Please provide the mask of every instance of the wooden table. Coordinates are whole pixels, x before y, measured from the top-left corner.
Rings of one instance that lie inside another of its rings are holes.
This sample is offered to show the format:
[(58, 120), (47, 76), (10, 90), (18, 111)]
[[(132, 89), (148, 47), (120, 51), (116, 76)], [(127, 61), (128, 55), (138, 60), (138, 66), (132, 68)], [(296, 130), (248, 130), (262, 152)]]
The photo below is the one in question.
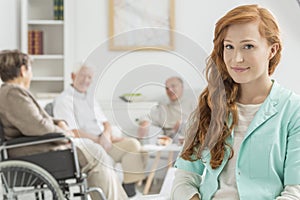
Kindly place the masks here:
[(157, 169), (157, 167), (161, 157), (161, 152), (169, 152), (168, 159), (168, 168), (172, 167), (173, 158), (174, 152), (178, 152), (181, 151), (182, 147), (177, 144), (172, 144), (165, 146), (156, 145), (150, 144), (146, 144), (148, 145), (143, 145), (142, 150), (148, 152), (156, 152), (155, 160), (154, 161), (152, 165), (151, 170), (148, 176), (144, 189), (143, 194), (146, 195), (149, 193), (150, 188), (153, 181), (154, 176)]

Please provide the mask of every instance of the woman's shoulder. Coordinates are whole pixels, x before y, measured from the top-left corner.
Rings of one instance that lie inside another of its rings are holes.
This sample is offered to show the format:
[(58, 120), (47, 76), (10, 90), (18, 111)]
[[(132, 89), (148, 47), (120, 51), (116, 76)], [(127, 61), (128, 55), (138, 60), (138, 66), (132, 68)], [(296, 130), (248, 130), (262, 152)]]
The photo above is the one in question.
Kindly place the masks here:
[(273, 99), (278, 99), (282, 101), (287, 101), (285, 100), (292, 99), (298, 101), (300, 100), (300, 95), (295, 93), (294, 91), (276, 82), (274, 82), (274, 84), (270, 94), (270, 97)]
[(294, 91), (290, 89), (283, 86), (280, 86), (279, 94), (279, 98), (282, 99), (288, 99), (292, 101), (295, 101), (299, 103), (300, 99), (300, 94), (295, 93)]
[(24, 95), (28, 95), (29, 93), (26, 89), (18, 85), (14, 84), (6, 84), (8, 85), (4, 88), (7, 94), (10, 95), (8, 94), (15, 95), (19, 95), (23, 96)]
[(22, 87), (15, 84), (4, 84), (6, 85), (2, 85), (0, 92), (1, 95), (0, 96), (1, 102), (7, 102), (15, 101), (19, 99), (31, 98), (31, 99), (33, 98), (29, 91), (26, 89)]
[(290, 89), (280, 85), (278, 85), (277, 91), (273, 98), (277, 102), (278, 102), (280, 107), (284, 108), (286, 110), (290, 110), (291, 112), (296, 111), (297, 113), (300, 109), (300, 95), (296, 93)]

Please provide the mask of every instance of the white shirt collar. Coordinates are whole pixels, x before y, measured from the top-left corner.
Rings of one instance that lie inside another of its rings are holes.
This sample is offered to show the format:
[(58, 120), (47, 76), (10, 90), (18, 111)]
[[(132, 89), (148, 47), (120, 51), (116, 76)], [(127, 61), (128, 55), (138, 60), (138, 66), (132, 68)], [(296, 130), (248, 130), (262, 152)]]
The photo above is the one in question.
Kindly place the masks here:
[(69, 93), (77, 97), (77, 98), (84, 99), (88, 96), (87, 95), (86, 93), (82, 93), (77, 90), (72, 86), (74, 85), (69, 85), (71, 86), (67, 89)]

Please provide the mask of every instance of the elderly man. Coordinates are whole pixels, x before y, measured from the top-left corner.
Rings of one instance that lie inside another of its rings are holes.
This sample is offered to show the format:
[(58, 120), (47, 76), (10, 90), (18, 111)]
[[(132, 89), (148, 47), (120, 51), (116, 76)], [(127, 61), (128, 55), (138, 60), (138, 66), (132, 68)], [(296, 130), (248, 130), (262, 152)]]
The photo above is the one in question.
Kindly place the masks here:
[[(4, 83), (0, 89), (0, 116), (3, 127), (5, 138), (9, 140), (26, 136), (42, 136), (54, 132), (60, 132), (70, 137), (74, 137), (73, 133), (63, 120), (53, 119), (41, 108), (29, 90), (32, 77), (31, 61), (28, 55), (17, 50), (4, 50), (0, 52), (0, 76)], [(81, 139), (75, 138), (74, 143), (77, 148), (78, 158), (82, 172), (87, 174), (87, 180), (89, 187), (101, 187), (109, 200), (113, 200), (128, 199), (122, 187), (115, 172), (109, 164), (103, 165), (109, 161), (109, 157), (101, 146), (97, 145), (90, 140), (86, 139)], [(47, 143), (13, 149), (9, 151), (10, 156), (14, 157), (31, 155), (33, 154), (68, 148), (65, 144)], [(93, 200), (100, 199), (97, 195), (92, 192), (91, 195)], [(88, 152), (86, 147), (89, 147)]]
[(144, 118), (140, 119), (138, 134), (139, 138), (142, 139), (149, 135), (149, 125), (151, 124), (159, 127), (163, 129), (165, 134), (173, 138), (175, 134), (179, 132), (186, 122), (189, 116), (196, 106), (192, 99), (184, 98), (183, 93), (184, 88), (182, 79), (179, 77), (171, 77), (166, 80), (165, 85), (166, 93), (169, 99), (169, 103), (165, 104), (159, 104), (156, 108), (152, 110), (150, 114)]
[(135, 188), (135, 183), (143, 179), (144, 177), (144, 168), (145, 166), (143, 156), (140, 150), (141, 148), (139, 141), (133, 138), (123, 137), (117, 137), (113, 135), (114, 130), (108, 121), (97, 102), (90, 102), (87, 93), (87, 91), (93, 79), (93, 69), (87, 66), (81, 66), (80, 69), (72, 73), (72, 77), (73, 83), (54, 100), (54, 116), (66, 120), (69, 126), (77, 133), (78, 137), (87, 138), (102, 146), (115, 162), (120, 162), (122, 166), (124, 178), (123, 181), (123, 186), (126, 192), (129, 197), (135, 196), (136, 193)]

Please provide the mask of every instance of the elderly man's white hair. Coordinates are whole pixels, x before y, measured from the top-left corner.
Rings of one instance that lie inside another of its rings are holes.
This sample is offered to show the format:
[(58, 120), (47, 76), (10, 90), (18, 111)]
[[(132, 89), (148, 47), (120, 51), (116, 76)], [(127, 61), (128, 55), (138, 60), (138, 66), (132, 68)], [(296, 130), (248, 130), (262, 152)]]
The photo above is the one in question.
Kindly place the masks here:
[(95, 68), (92, 64), (88, 64), (83, 62), (79, 62), (75, 64), (72, 70), (73, 71), (71, 72), (76, 74), (81, 68), (86, 67), (92, 69), (93, 72), (95, 72)]

